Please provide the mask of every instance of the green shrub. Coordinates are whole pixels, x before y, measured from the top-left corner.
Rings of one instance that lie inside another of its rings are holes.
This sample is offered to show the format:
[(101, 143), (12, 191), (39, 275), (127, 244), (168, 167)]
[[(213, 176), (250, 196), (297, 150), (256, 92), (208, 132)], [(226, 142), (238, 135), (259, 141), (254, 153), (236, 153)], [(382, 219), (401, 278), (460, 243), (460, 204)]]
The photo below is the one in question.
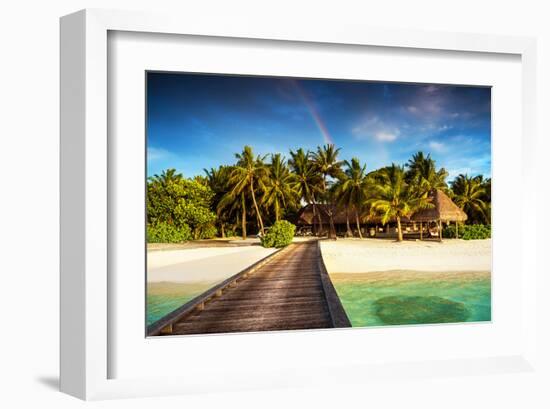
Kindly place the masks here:
[(262, 246), (267, 248), (272, 247), (279, 248), (284, 247), (291, 243), (294, 236), (296, 227), (291, 223), (285, 220), (281, 220), (274, 223), (272, 227), (268, 231), (261, 239)]
[(225, 237), (229, 238), (236, 237), (237, 235), (236, 231), (233, 229), (229, 229), (225, 230)]
[(213, 225), (208, 225), (203, 227), (199, 228), (198, 237), (200, 239), (210, 239), (216, 236), (217, 232), (217, 228)]
[(491, 238), (491, 225), (475, 225), (470, 225), (466, 226), (462, 239), (467, 240), (473, 240), (486, 239)]
[[(443, 238), (456, 238), (456, 227), (453, 222), (451, 225), (444, 227), (443, 232)], [(463, 237), (465, 229), (465, 225), (459, 223), (458, 228), (458, 237), (461, 238)]]
[[(476, 224), (472, 225), (458, 225), (458, 237), (465, 240), (471, 240), (486, 239), (491, 238), (491, 225), (483, 225)], [(448, 226), (443, 229), (443, 238), (456, 238), (456, 228), (453, 223), (453, 225)]]
[(189, 226), (185, 224), (179, 227), (175, 227), (174, 225), (164, 222), (160, 222), (154, 225), (147, 225), (147, 239), (149, 243), (180, 243), (191, 239), (191, 230)]

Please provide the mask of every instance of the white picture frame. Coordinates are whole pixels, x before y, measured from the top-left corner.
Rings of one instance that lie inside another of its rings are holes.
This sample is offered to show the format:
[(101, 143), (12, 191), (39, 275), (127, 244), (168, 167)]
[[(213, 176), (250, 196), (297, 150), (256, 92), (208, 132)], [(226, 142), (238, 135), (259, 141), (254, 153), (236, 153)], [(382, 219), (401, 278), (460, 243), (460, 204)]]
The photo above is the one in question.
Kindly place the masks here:
[[(416, 362), (406, 359), (391, 363), (360, 364), (346, 371), (331, 365), (293, 371), (283, 368), (273, 370), (268, 366), (253, 365), (240, 371), (221, 367), (219, 372), (210, 372), (208, 378), (198, 376), (190, 370), (180, 376), (110, 378), (110, 347), (109, 307), (114, 301), (108, 297), (108, 273), (114, 256), (109, 250), (110, 221), (108, 208), (109, 196), (109, 156), (107, 103), (111, 85), (108, 81), (108, 32), (156, 33), (230, 39), (251, 39), (337, 46), (348, 45), (448, 52), (511, 54), (521, 58), (522, 121), (521, 126), (522, 183), (524, 191), (522, 206), (528, 206), (535, 183), (529, 163), (536, 153), (535, 107), (536, 101), (536, 41), (531, 38), (468, 34), (423, 32), (411, 30), (392, 30), (336, 24), (332, 27), (298, 26), (281, 26), (275, 22), (244, 25), (229, 21), (224, 24), (206, 19), (201, 21), (186, 16), (106, 10), (85, 10), (61, 18), (61, 368), (60, 387), (62, 391), (82, 399), (100, 399), (284, 386), (321, 385), (337, 377), (339, 382), (368, 382), (373, 379), (390, 378), (398, 370), (404, 378), (511, 372), (536, 370), (536, 276), (541, 273), (536, 264), (535, 247), (522, 243), (518, 262), (522, 269), (521, 282), (523, 317), (521, 332), (522, 352), (506, 355)], [(526, 233), (530, 227), (524, 222), (520, 230)]]

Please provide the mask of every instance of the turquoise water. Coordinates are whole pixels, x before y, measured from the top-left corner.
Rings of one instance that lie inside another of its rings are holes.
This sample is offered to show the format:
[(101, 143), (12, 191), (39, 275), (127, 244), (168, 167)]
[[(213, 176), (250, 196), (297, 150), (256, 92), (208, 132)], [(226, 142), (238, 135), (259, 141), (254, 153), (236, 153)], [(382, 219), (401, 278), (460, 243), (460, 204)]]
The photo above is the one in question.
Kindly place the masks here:
[[(331, 279), (353, 326), (358, 327), (387, 325), (487, 321), (491, 321), (491, 281), (489, 272), (459, 272), (431, 273), (412, 271), (392, 271), (366, 274), (347, 274), (343, 273), (331, 274)], [(217, 282), (204, 282), (188, 284), (170, 282), (148, 283), (147, 294), (147, 325), (151, 324), (212, 287)]]
[(161, 282), (157, 283), (149, 283), (147, 287), (147, 325), (150, 325), (167, 314), (173, 311), (192, 299), (201, 294), (213, 286), (217, 282), (204, 282), (188, 284), (186, 283)]
[(412, 271), (392, 271), (388, 272), (361, 274), (331, 274), (331, 278), (353, 327), (389, 325), (455, 322), (491, 321), (491, 280), (489, 272), (457, 272), (431, 273)]

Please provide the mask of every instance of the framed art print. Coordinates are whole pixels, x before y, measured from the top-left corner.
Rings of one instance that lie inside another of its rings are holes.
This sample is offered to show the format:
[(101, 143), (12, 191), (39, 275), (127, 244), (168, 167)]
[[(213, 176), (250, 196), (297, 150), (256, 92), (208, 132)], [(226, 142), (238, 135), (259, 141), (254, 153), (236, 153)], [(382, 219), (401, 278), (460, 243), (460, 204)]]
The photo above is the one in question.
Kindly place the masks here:
[[(534, 42), (529, 39), (356, 28), (337, 30), (290, 28), (285, 32), (269, 24), (260, 29), (228, 24), (204, 24), (171, 16), (94, 10), (68, 15), (61, 20), (61, 185), (62, 189), (61, 390), (85, 399), (324, 384), (336, 378), (341, 382), (389, 379), (392, 372), (411, 380), (428, 374), (457, 375), (534, 371), (535, 281), (538, 269), (526, 240), (529, 230), (528, 222), (510, 223), (510, 216), (525, 209), (533, 180), (528, 177), (534, 144), (533, 92)], [(525, 171), (509, 166), (513, 161)]]
[(164, 72), (146, 72), (147, 175), (147, 335), (194, 334), (466, 322), (487, 322), (491, 320), (491, 88), (461, 85), (421, 84)]

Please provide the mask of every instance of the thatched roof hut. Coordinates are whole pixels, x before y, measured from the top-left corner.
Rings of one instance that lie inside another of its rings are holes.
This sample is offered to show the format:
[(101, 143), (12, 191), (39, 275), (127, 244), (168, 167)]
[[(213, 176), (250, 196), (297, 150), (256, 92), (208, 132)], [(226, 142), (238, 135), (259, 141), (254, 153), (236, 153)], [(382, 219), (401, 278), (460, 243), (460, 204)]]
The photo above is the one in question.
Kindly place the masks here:
[(429, 201), (435, 206), (418, 211), (411, 216), (411, 221), (422, 222), (438, 221), (445, 222), (464, 222), (467, 218), (466, 213), (461, 209), (444, 193), (440, 190), (432, 190), (429, 194)]

